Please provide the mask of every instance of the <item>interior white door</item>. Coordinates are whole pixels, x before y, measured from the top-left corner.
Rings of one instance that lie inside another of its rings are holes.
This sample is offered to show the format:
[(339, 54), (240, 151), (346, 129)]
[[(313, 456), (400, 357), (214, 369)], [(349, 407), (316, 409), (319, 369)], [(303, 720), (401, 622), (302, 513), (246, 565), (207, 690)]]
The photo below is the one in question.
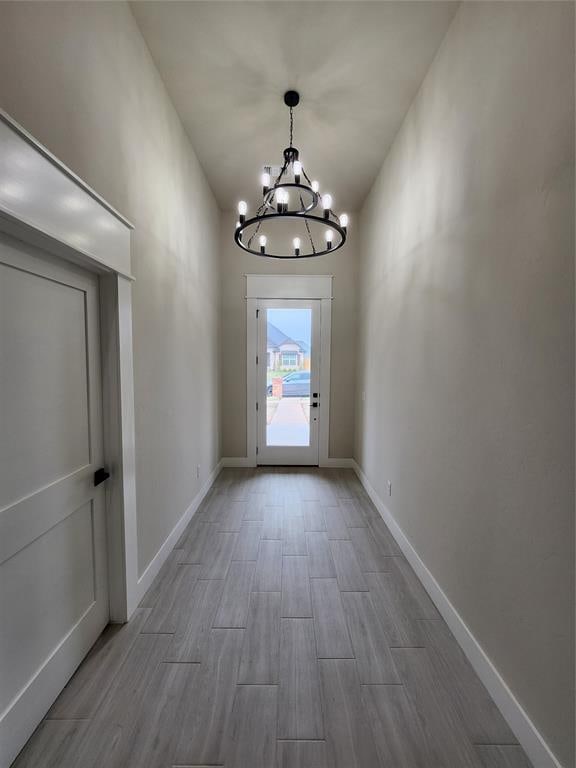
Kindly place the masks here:
[(320, 301), (315, 299), (301, 300), (279, 300), (260, 300), (258, 304), (257, 407), (257, 463), (263, 465), (319, 465), (319, 429), (321, 414), (320, 387)]
[(36, 726), (108, 621), (105, 512), (104, 485), (94, 486), (94, 473), (103, 461), (99, 329), (98, 277), (0, 234), (0, 710), (0, 766), (8, 765)]

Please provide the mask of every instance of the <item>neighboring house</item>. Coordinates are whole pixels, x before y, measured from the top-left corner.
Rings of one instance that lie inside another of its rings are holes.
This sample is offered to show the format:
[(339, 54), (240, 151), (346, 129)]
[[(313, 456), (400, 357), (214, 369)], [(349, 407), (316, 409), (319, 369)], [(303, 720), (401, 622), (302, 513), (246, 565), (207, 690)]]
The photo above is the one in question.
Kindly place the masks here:
[(300, 370), (309, 368), (309, 346), (305, 342), (291, 339), (270, 322), (267, 326), (267, 366), (269, 370)]

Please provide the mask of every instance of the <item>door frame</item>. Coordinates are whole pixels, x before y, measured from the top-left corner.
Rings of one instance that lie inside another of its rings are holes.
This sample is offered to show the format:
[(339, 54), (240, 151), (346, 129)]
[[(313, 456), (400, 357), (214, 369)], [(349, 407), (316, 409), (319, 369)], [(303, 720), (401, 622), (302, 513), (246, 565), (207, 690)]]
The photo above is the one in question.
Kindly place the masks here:
[[(111, 472), (106, 488), (108, 568), (110, 620), (119, 623), (127, 622), (142, 596), (138, 580), (135, 468), (132, 315), (131, 233), (133, 225), (41, 144), (9, 115), (0, 108), (0, 167), (4, 184), (0, 185), (0, 231), (66, 262), (72, 262), (97, 275), (99, 279), (104, 462)], [(29, 189), (34, 190), (34, 195), (26, 194)]]
[(257, 466), (257, 414), (256, 405), (258, 397), (256, 363), (258, 332), (256, 312), (259, 300), (280, 299), (320, 299), (320, 346), (319, 361), (321, 410), (319, 429), (319, 466), (329, 466), (330, 378), (331, 323), (333, 275), (302, 275), (246, 274), (247, 346), (246, 420), (247, 432), (247, 466)]

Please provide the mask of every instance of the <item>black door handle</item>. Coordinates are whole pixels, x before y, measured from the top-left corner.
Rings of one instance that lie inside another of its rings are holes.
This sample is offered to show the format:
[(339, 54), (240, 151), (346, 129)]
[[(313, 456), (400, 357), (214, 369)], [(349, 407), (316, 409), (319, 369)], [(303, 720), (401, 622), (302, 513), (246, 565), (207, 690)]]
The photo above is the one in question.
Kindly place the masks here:
[(93, 480), (94, 486), (97, 486), (106, 480), (110, 477), (110, 473), (106, 470), (105, 466), (95, 471)]

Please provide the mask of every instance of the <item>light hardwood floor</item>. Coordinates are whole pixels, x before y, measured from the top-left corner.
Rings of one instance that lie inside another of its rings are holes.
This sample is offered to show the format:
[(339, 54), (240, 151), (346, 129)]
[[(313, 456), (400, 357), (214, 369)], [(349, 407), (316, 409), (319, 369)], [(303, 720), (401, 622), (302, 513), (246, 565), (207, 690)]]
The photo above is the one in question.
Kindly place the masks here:
[(529, 768), (530, 764), (351, 470), (264, 469), (223, 470), (130, 623), (107, 628), (14, 764), (18, 768), (159, 768), (213, 766), (240, 768)]

